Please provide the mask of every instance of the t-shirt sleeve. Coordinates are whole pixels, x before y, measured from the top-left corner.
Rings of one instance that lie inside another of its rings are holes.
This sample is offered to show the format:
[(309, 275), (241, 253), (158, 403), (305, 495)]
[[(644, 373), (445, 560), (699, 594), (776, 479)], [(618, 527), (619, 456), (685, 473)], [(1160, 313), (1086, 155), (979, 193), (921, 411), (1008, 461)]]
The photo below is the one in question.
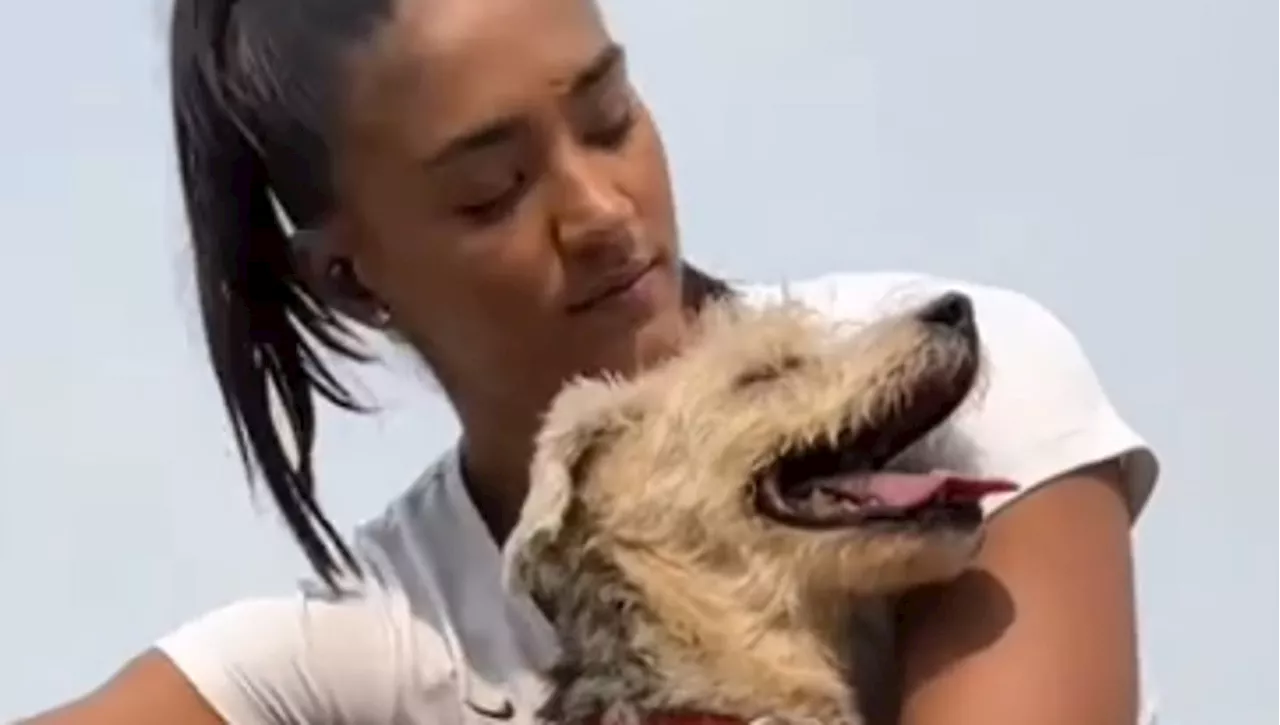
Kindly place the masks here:
[(250, 599), (231, 604), (189, 622), (156, 642), (156, 648), (170, 659), (225, 722), (237, 725), (256, 725), (315, 722), (335, 725), (400, 722), (407, 711), (423, 712), (421, 698), (435, 691), (448, 674), (444, 645), (431, 641), (434, 634), (413, 621), (400, 592), (364, 585), (357, 594), (336, 595), (312, 586), (291, 597)]
[(1000, 288), (969, 285), (952, 286), (972, 296), (984, 347), (986, 374), (984, 393), (957, 418), (957, 428), (974, 446), (974, 466), (981, 475), (1006, 478), (1020, 484), (1020, 491), (990, 500), (989, 511), (994, 511), (1064, 474), (1094, 463), (1117, 459), (1123, 467), (1125, 491), (1132, 516), (1136, 519), (1149, 499), (1157, 477), (1158, 465), (1152, 449), (1115, 409), (1076, 336), (1047, 308), (1023, 294)]
[(1054, 479), (1086, 465), (1114, 459), (1123, 464), (1126, 492), (1132, 515), (1136, 518), (1151, 495), (1158, 473), (1158, 462), (1150, 447), (1115, 409), (1077, 338), (1055, 314), (1029, 296), (1007, 289), (918, 275), (885, 273), (877, 274), (831, 275), (797, 287), (794, 294), (842, 318), (864, 319), (901, 310), (951, 290), (967, 293), (973, 301), (983, 346), (985, 372), (979, 395), (956, 414), (952, 428), (963, 452), (944, 462), (967, 473), (1008, 479), (1020, 485), (1018, 492), (989, 498), (986, 502), (991, 513)]

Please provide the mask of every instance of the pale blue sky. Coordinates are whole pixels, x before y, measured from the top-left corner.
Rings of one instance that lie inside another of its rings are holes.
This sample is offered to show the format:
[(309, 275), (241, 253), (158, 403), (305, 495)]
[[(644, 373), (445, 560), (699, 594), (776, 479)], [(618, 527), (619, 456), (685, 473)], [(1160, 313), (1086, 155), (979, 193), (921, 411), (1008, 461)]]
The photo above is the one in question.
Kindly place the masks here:
[[(1161, 453), (1166, 474), (1137, 532), (1143, 645), (1168, 724), (1277, 722), (1277, 554), (1276, 381), (1277, 155), (1276, 4), (1265, 0), (918, 0), (914, 2), (702, 0), (616, 2), (609, 8), (669, 142), (688, 250), (699, 261), (744, 280), (793, 279), (832, 269), (917, 269), (1014, 286), (1049, 304), (1078, 333), (1118, 407)], [(0, 212), (7, 250), (0, 277), (0, 569), (6, 582), (0, 610), (0, 721), (51, 703), (97, 683), (129, 656), (184, 619), (237, 596), (286, 590), (304, 570), (266, 504), (252, 508), (203, 356), (174, 182), (162, 41), (167, 1), (8, 2), (0, 13), (0, 160)], [(387, 411), (378, 419), (329, 414), (322, 420), (320, 472), (326, 505), (346, 527), (375, 512), (452, 438), (453, 419), (409, 363), (397, 360), (360, 378)]]

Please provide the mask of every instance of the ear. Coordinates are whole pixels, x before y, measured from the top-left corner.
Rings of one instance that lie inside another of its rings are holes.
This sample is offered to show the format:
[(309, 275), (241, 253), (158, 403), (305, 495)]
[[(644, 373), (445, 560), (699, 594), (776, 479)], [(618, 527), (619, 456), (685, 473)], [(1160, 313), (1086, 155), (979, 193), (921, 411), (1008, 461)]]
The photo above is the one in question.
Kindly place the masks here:
[(289, 239), (295, 266), (304, 284), (326, 305), (370, 327), (382, 328), (388, 325), (387, 308), (359, 278), (356, 265), (347, 249), (346, 237), (339, 224), (330, 222), (318, 227), (295, 230)]
[(624, 430), (629, 421), (634, 384), (608, 379), (580, 379), (567, 385), (552, 402), (536, 441), (535, 451), (530, 471), (530, 484), (520, 517), (504, 548), (504, 581), (509, 590), (535, 588), (558, 556), (555, 552), (579, 488), (580, 478), (593, 454)]

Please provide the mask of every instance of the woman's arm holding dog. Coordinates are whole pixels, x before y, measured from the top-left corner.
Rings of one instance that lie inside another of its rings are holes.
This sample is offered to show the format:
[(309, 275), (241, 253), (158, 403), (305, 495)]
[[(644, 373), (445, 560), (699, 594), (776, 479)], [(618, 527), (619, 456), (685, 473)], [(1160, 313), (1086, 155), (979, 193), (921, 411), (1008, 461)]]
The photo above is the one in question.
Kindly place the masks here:
[(986, 541), (972, 572), (950, 585), (914, 593), (901, 609), (905, 684), (901, 725), (994, 725), (1024, 723), (1043, 725), (1134, 725), (1138, 716), (1138, 672), (1129, 513), (1121, 486), (1121, 467), (1110, 461), (1068, 474), (1015, 502), (991, 520)]
[(1139, 712), (1139, 684), (1130, 528), (1152, 490), (1159, 466), (1148, 446), (1113, 407), (1083, 349), (1071, 331), (1046, 308), (1017, 292), (981, 287), (972, 291), (992, 373), (980, 413), (968, 422), (968, 435), (982, 445), (981, 474), (1016, 480), (1027, 488), (994, 513), (987, 526), (987, 537), (971, 572), (949, 585), (912, 594), (900, 613), (904, 685), (902, 725), (999, 725), (1006, 723), (1049, 725), (1135, 725)]

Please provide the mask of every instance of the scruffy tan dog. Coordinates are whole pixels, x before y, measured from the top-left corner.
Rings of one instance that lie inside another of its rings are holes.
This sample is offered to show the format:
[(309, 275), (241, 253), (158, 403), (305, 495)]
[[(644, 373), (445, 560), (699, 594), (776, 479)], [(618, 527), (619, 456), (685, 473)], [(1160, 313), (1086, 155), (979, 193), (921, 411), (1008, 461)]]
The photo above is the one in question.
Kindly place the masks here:
[(857, 328), (837, 326), (789, 303), (759, 310), (724, 303), (705, 312), (697, 341), (683, 355), (633, 380), (584, 380), (567, 387), (551, 406), (535, 457), (530, 495), (508, 549), (508, 583), (526, 589), (551, 620), (562, 642), (562, 658), (549, 676), (552, 693), (539, 715), (548, 722), (572, 724), (619, 718), (640, 722), (681, 713), (703, 713), (746, 722), (764, 716), (785, 722), (862, 723), (853, 688), (858, 639), (852, 623), (866, 600), (959, 575), (980, 543), (980, 497), (1011, 485), (930, 472), (917, 444), (969, 398), (980, 376), (980, 348), (971, 302), (955, 292), (905, 313)]

